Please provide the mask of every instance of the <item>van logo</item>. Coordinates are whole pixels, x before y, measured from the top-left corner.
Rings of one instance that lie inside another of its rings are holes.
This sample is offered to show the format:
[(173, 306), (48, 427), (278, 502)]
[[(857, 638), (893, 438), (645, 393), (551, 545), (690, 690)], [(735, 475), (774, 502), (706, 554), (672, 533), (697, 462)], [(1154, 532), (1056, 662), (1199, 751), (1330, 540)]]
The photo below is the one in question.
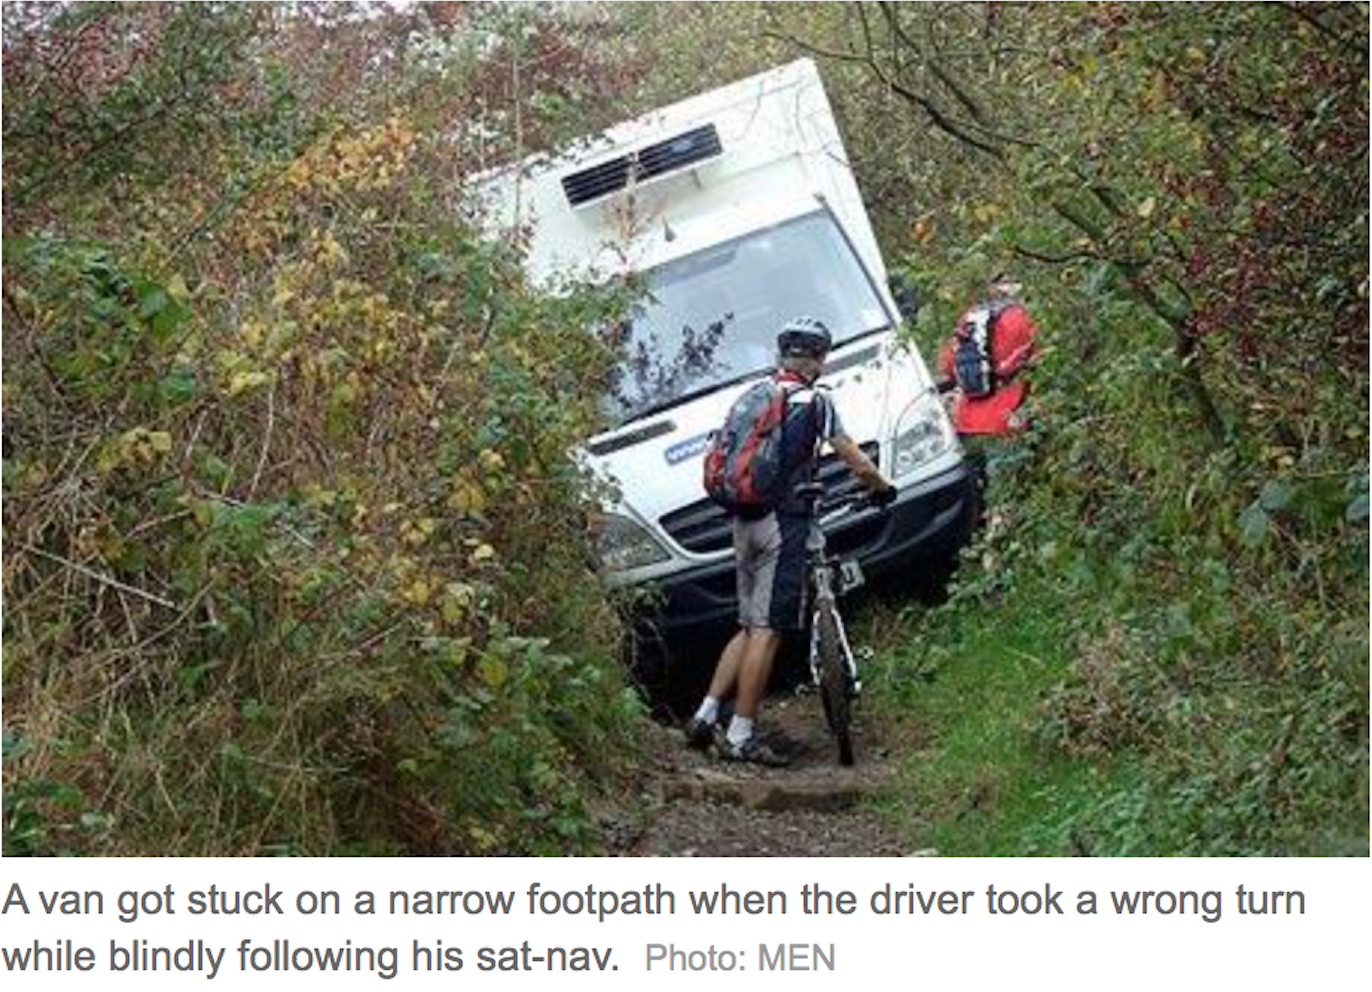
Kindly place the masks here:
[(713, 432), (708, 432), (676, 443), (667, 447), (664, 452), (667, 463), (674, 465), (703, 453), (708, 445)]

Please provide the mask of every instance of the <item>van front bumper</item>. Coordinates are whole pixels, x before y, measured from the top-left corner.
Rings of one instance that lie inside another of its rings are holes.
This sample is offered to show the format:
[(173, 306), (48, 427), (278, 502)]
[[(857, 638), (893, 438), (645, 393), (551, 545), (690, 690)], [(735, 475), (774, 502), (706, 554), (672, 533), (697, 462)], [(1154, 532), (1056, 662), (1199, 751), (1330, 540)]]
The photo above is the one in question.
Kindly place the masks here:
[[(977, 491), (972, 477), (965, 463), (902, 491), (898, 499), (886, 512), (870, 511), (842, 519), (825, 528), (830, 553), (843, 558), (857, 558), (866, 576), (876, 580), (904, 575), (914, 578), (922, 568), (930, 568), (954, 554), (969, 537), (976, 514)], [(644, 619), (670, 642), (707, 634), (736, 622), (737, 610), (735, 568), (731, 558), (683, 570), (647, 583), (648, 601), (656, 605)]]

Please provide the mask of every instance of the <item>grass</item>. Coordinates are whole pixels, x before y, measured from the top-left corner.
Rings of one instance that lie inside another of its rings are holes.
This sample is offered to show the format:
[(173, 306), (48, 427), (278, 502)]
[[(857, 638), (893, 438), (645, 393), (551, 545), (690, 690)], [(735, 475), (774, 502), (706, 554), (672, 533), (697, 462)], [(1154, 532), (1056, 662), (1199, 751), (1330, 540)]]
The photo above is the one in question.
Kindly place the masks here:
[[(1113, 637), (1127, 604), (1140, 616), (1148, 612), (1148, 593), (1134, 586), (1129, 597), (1100, 590), (1085, 618), (1082, 597), (1062, 581), (1022, 573), (1000, 590), (990, 589), (985, 576), (973, 573), (961, 579), (968, 587), (941, 606), (875, 604), (860, 615), (855, 640), (876, 650), (865, 670), (866, 702), (899, 757), (897, 789), (879, 801), (879, 809), (907, 833), (910, 846), (952, 856), (1366, 853), (1366, 766), (1346, 724), (1361, 712), (1341, 686), (1294, 672), (1289, 678), (1253, 667), (1261, 647), (1248, 641), (1202, 659), (1206, 667), (1172, 672), (1163, 657), (1140, 649), (1137, 634)], [(1063, 738), (1062, 700), (1078, 705), (1071, 715), (1096, 734)], [(1293, 652), (1307, 666), (1318, 643)]]
[(1054, 755), (1039, 742), (1037, 733), (1039, 700), (1068, 673), (1060, 629), (1045, 612), (1005, 601), (978, 622), (965, 613), (911, 606), (895, 615), (868, 614), (860, 641), (877, 646), (877, 658), (870, 668), (876, 714), (908, 748), (901, 762), (899, 791), (882, 802), (886, 811), (911, 831), (913, 844), (949, 855), (1012, 855), (1062, 852), (1037, 850), (1039, 836), (1099, 797), (1105, 776), (1095, 764)]

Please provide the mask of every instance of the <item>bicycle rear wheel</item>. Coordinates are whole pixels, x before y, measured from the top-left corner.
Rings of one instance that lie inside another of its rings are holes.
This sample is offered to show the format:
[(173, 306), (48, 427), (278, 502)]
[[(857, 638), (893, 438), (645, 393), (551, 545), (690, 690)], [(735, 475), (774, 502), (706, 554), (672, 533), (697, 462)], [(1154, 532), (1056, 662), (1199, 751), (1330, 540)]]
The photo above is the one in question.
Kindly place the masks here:
[(845, 649), (836, 611), (832, 603), (819, 606), (815, 619), (818, 657), (819, 689), (828, 725), (837, 744), (840, 764), (851, 767), (855, 761), (850, 722), (850, 701)]

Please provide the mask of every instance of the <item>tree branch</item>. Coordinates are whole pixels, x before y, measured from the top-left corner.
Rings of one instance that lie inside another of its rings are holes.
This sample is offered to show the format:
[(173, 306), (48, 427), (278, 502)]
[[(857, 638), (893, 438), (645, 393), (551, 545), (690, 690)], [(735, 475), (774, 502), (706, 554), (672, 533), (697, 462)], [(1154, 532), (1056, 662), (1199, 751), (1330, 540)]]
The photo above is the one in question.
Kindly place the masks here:
[(1059, 265), (1081, 260), (1109, 261), (1097, 252), (1085, 249), (1062, 253), (1053, 253), (1031, 248), (1017, 243), (1010, 246), (1011, 252), (1018, 257), (1048, 264)]
[(954, 98), (967, 112), (975, 123), (985, 129), (988, 125), (987, 115), (976, 99), (969, 93), (905, 31), (894, 4), (882, 1), (879, 6), (885, 16), (888, 28), (899, 41), (918, 56), (921, 64), (927, 67), (939, 82), (947, 88)]
[(884, 71), (879, 63), (864, 5), (860, 2), (855, 4), (863, 34), (866, 56), (864, 60), (882, 84), (908, 101), (920, 107), (925, 113), (933, 126), (959, 141), (986, 154), (1001, 164), (1005, 165), (1002, 150), (971, 134), (966, 127), (946, 114), (931, 98), (910, 89)]

